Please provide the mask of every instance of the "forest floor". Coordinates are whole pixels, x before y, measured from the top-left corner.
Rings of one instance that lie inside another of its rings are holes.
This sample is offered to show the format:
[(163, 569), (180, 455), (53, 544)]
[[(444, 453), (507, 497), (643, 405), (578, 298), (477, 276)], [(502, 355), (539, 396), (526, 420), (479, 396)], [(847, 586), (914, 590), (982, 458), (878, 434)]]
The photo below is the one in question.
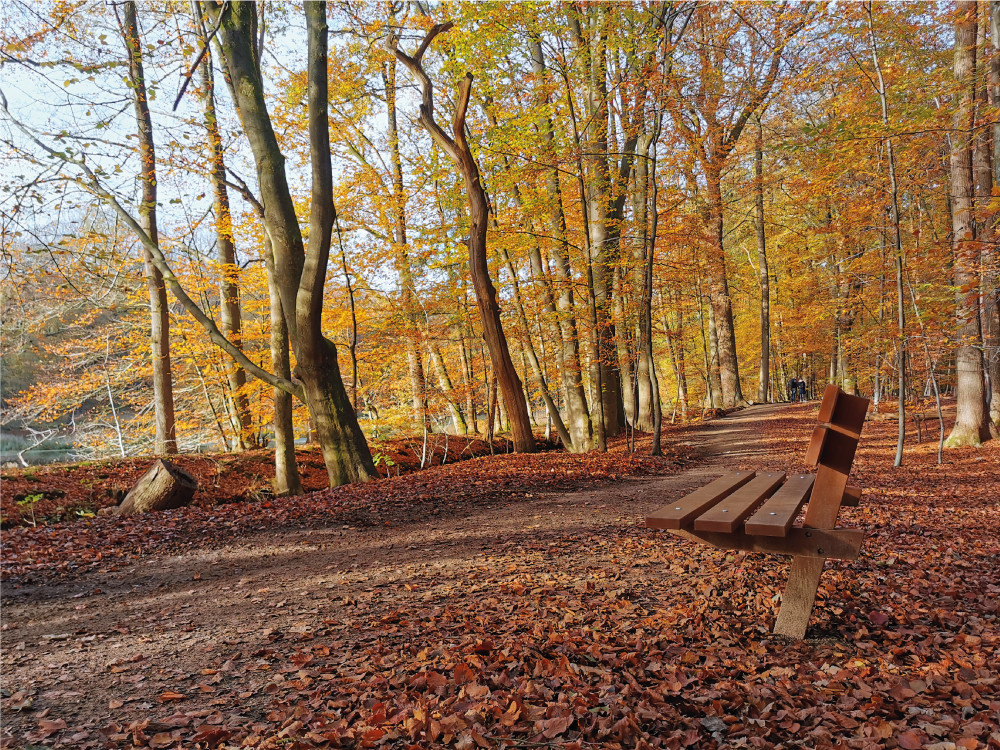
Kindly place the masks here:
[(3, 533), (3, 747), (301, 748), (322, 747), (739, 747), (1000, 748), (1000, 444), (948, 452), (939, 466), (931, 442), (908, 446), (904, 468), (892, 469), (895, 423), (875, 420), (866, 426), (854, 471), (865, 492), (860, 508), (845, 508), (842, 521), (868, 530), (859, 560), (828, 562), (806, 641), (792, 643), (770, 634), (788, 567), (786, 558), (720, 551), (642, 527), (643, 515), (730, 468), (800, 469), (816, 412), (815, 404), (753, 407), (702, 425), (671, 429), (664, 459), (617, 453), (571, 457), (557, 452), (478, 458), (362, 485), (303, 496), (123, 518), (95, 518)]

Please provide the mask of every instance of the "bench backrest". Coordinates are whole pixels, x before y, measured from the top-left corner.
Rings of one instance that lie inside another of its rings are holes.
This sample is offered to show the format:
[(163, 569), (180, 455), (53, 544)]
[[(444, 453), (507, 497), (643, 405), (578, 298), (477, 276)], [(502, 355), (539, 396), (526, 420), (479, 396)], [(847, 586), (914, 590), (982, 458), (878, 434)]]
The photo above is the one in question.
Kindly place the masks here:
[(804, 526), (815, 528), (831, 528), (835, 526), (869, 405), (868, 399), (848, 394), (832, 383), (826, 387), (819, 411), (818, 424), (813, 433), (806, 455), (806, 463), (817, 466), (816, 478), (806, 512)]

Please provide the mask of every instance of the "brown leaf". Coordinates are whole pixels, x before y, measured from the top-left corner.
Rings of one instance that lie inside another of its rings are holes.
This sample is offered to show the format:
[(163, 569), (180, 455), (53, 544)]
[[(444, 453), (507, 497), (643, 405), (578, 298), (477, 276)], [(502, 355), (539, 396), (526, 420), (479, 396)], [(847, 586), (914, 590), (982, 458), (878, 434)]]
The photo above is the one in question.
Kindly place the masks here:
[(546, 738), (551, 739), (563, 733), (572, 725), (574, 718), (572, 715), (569, 715), (536, 722), (536, 729), (540, 731)]
[(912, 730), (907, 730), (899, 735), (896, 739), (899, 746), (905, 750), (918, 750), (923, 747), (924, 742), (919, 733)]
[(67, 725), (64, 719), (51, 720), (41, 719), (38, 722), (38, 726), (42, 737), (48, 737), (63, 729), (65, 729)]

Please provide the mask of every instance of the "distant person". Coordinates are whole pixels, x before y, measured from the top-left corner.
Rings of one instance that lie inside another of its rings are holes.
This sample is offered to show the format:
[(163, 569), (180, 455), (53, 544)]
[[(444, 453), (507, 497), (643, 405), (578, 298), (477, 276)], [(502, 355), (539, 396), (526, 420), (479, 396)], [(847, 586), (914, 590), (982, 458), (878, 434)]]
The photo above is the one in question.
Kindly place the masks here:
[(806, 387), (806, 382), (802, 379), (798, 379), (798, 389), (799, 401), (803, 402), (807, 400)]
[(797, 401), (798, 395), (798, 381), (797, 377), (793, 376), (789, 381), (788, 388), (789, 386), (789, 401), (793, 403)]

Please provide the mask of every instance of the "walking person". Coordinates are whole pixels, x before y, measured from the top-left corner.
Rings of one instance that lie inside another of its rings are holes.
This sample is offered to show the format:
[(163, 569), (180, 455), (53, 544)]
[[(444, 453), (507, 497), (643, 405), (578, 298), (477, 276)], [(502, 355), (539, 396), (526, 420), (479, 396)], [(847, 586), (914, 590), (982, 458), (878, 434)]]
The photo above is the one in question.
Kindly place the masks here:
[(798, 378), (794, 376), (789, 380), (788, 389), (789, 397), (789, 401), (793, 403), (798, 400)]
[(800, 402), (805, 402), (807, 399), (806, 387), (806, 383), (804, 379), (798, 379), (798, 393)]

